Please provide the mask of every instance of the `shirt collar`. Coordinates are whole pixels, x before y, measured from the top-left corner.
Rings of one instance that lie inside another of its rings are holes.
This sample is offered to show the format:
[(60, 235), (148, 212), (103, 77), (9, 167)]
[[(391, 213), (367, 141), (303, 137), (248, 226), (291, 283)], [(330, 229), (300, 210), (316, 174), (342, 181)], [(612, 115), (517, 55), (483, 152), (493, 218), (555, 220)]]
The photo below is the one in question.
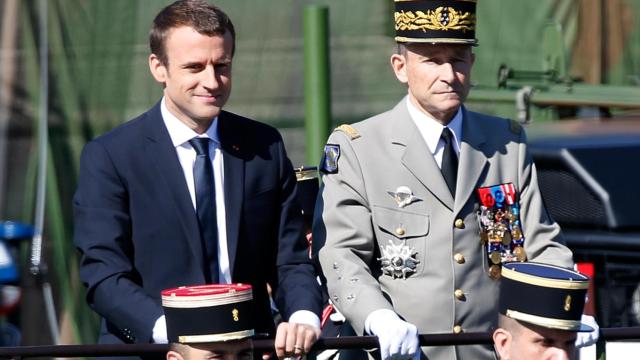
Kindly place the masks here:
[[(443, 130), (444, 126), (436, 120), (418, 109), (411, 101), (408, 96), (406, 100), (409, 114), (423, 137), (432, 153), (435, 153)], [(446, 127), (447, 127), (453, 132), (456, 145), (456, 151), (459, 153), (461, 139), (462, 137), (462, 127), (463, 117), (462, 106), (460, 106), (456, 114)]]
[(199, 134), (190, 128), (169, 111), (166, 105), (165, 97), (163, 97), (161, 101), (161, 112), (164, 123), (167, 128), (170, 138), (175, 148), (186, 143), (190, 140), (196, 137), (207, 137), (211, 139), (216, 143), (219, 143), (218, 130), (218, 117), (214, 118), (210, 126), (204, 134)]

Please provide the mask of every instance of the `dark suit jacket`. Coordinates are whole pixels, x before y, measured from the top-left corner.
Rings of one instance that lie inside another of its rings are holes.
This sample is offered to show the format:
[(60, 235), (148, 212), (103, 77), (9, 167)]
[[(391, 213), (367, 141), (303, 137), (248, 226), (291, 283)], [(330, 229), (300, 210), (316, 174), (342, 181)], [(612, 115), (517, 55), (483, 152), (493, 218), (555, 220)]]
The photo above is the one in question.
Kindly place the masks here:
[[(88, 143), (82, 152), (78, 188), (74, 198), (75, 220), (74, 242), (81, 254), (80, 276), (87, 289), (87, 300), (91, 307), (105, 319), (99, 341), (103, 343), (150, 342), (155, 321), (163, 313), (160, 302), (160, 290), (178, 286), (204, 283), (203, 260), (197, 219), (177, 155), (161, 116), (159, 103), (149, 111)], [(272, 127), (223, 111), (219, 117), (219, 133), (224, 161), (224, 178), (228, 249), (232, 281), (253, 284), (255, 331), (273, 333), (274, 328), (266, 284), (271, 284), (277, 306), (286, 319), (296, 310), (309, 310), (319, 314), (321, 297), (314, 270), (308, 258), (300, 210), (295, 199), (296, 180), (279, 133)]]

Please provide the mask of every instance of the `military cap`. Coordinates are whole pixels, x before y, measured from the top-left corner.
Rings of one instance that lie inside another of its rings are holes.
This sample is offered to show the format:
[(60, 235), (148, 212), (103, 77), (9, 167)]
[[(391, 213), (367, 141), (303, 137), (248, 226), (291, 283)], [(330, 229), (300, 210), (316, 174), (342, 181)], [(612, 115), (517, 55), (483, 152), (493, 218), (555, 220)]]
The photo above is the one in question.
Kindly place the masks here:
[(475, 33), (476, 25), (476, 0), (395, 0), (395, 9), (394, 18), (396, 35), (395, 40), (400, 43), (409, 43), (413, 42), (426, 43), (463, 44), (476, 45)]
[(166, 320), (168, 340), (175, 343), (204, 343), (237, 340), (253, 336), (254, 332), (252, 310), (252, 290), (251, 285), (241, 284), (209, 284), (211, 285), (185, 286), (161, 291), (162, 304)]
[(499, 309), (500, 313), (516, 320), (548, 328), (578, 332), (594, 330), (581, 322), (587, 288), (589, 283), (589, 278), (581, 273), (568, 269), (551, 265), (529, 262), (513, 262), (503, 264), (500, 288)]
[(319, 190), (318, 169), (314, 166), (304, 166), (295, 169), (297, 184), (297, 198), (301, 207), (304, 217), (309, 221), (312, 219), (317, 195)]

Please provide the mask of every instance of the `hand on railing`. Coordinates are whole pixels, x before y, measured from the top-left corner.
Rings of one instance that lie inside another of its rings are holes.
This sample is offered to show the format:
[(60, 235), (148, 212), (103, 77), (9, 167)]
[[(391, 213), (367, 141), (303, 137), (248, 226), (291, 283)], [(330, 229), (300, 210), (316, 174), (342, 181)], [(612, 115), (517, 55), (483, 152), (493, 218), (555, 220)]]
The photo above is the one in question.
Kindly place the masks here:
[(382, 360), (395, 359), (411, 359), (418, 360), (420, 357), (420, 350), (418, 336), (418, 331), (415, 325), (404, 321), (397, 316), (394, 312), (386, 309), (381, 309), (373, 312), (369, 315), (368, 322), (370, 333), (377, 336), (379, 341), (381, 358)]

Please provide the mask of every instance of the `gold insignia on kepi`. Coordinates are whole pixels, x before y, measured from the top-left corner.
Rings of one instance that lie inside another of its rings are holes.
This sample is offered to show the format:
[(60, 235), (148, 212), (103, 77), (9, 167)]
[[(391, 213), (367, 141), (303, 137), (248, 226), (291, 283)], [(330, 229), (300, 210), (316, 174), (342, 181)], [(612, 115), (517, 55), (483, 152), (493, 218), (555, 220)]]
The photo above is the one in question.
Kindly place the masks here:
[(565, 299), (565, 303), (564, 308), (565, 311), (570, 311), (571, 309), (571, 295), (567, 295)]
[(395, 8), (394, 19), (396, 35), (395, 40), (401, 43), (419, 42), (424, 43), (443, 43), (476, 45), (475, 33), (476, 25), (476, 1), (472, 0), (395, 0)]
[(418, 10), (415, 14), (411, 11), (407, 12), (402, 11), (399, 13), (395, 13), (396, 30), (402, 30), (406, 29), (413, 30), (466, 30), (473, 31), (475, 24), (475, 20), (472, 14), (468, 12), (462, 13), (457, 11), (451, 7), (438, 7), (433, 11), (429, 9), (426, 13)]

